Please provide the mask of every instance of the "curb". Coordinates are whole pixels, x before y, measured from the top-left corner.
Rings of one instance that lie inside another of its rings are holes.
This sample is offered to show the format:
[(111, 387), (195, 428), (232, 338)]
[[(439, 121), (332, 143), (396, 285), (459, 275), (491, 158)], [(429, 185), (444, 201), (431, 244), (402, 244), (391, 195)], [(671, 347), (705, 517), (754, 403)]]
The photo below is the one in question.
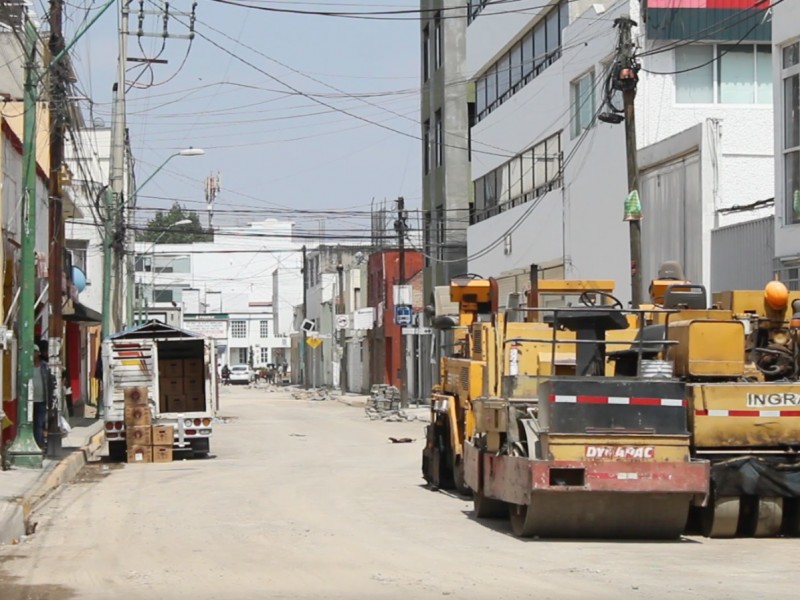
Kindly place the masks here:
[(90, 437), (88, 444), (72, 452), (58, 463), (42, 482), (20, 499), (10, 520), (10, 535), (3, 535), (11, 540), (16, 537), (29, 531), (31, 517), (34, 511), (41, 507), (56, 489), (73, 480), (77, 474), (98, 451), (105, 442), (105, 432), (102, 430)]

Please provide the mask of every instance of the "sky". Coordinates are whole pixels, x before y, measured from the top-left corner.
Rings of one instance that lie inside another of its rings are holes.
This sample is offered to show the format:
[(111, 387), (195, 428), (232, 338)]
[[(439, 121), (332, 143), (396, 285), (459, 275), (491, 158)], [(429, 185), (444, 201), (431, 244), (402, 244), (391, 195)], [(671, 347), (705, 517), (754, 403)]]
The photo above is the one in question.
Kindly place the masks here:
[[(337, 219), (326, 217), (325, 234), (366, 234), (359, 211), (369, 211), (372, 200), (390, 202), (403, 195), (409, 208), (421, 206), (419, 115), (419, 22), (415, 20), (372, 20), (275, 13), (207, 0), (196, 3), (195, 39), (137, 37), (140, 1), (132, 1), (128, 56), (166, 59), (169, 64), (153, 64), (151, 70), (130, 62), (128, 72), (127, 119), (139, 183), (151, 175), (171, 154), (188, 147), (203, 148), (205, 156), (173, 158), (139, 193), (139, 223), (153, 215), (145, 209), (165, 209), (176, 199), (190, 209), (201, 211), (201, 221), (206, 224), (204, 179), (219, 172), (222, 188), (215, 205), (214, 226), (241, 224), (270, 217), (294, 219), (300, 225), (317, 229), (320, 215), (308, 215), (303, 211), (342, 210), (348, 213)], [(81, 101), (88, 121), (111, 124), (111, 89), (116, 77), (118, 11), (115, 4), (91, 27), (71, 52), (81, 93), (93, 101)], [(368, 11), (399, 8), (417, 9), (418, 4), (400, 0), (351, 0), (323, 2), (240, 0), (252, 6), (311, 10)], [(84, 21), (91, 19), (107, 0), (66, 0), (67, 41)], [(187, 35), (190, 17), (175, 15), (169, 21), (170, 34)], [(164, 26), (161, 14), (144, 14), (143, 32), (161, 32)], [(170, 0), (170, 11), (192, 11), (190, 0)], [(161, 12), (163, 1), (145, 0), (144, 11)], [(43, 0), (34, 0), (43, 12)]]

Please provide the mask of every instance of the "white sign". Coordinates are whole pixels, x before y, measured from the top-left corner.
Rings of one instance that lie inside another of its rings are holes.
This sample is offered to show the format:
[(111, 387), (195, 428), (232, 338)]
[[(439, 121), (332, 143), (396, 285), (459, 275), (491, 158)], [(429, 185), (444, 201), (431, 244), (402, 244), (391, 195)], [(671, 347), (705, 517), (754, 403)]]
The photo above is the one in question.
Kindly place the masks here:
[(345, 314), (341, 314), (336, 316), (336, 325), (337, 329), (345, 329), (349, 328), (350, 320), (349, 315)]
[(216, 319), (212, 320), (186, 320), (183, 327), (185, 330), (213, 339), (227, 339), (227, 320), (223, 319)]
[(412, 291), (412, 287), (409, 285), (393, 285), (393, 302), (394, 306), (401, 305), (413, 306)]
[(375, 314), (372, 306), (367, 308), (359, 309), (353, 313), (353, 329), (358, 330), (371, 330), (374, 325)]
[(432, 328), (428, 327), (402, 327), (402, 334), (407, 335), (431, 335), (433, 332)]
[(800, 393), (784, 392), (786, 393), (751, 393), (747, 394), (747, 407), (758, 407), (777, 406), (781, 407), (790, 406), (796, 406), (800, 405)]

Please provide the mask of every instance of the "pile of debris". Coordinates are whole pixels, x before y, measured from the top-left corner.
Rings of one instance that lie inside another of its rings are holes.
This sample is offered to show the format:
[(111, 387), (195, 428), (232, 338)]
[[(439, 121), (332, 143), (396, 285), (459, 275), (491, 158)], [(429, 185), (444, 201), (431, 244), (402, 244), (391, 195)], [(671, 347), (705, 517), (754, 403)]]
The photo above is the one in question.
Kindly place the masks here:
[(425, 414), (416, 414), (420, 411), (406, 411), (401, 408), (401, 394), (399, 389), (395, 386), (383, 384), (372, 385), (370, 398), (368, 400), (365, 409), (365, 413), (370, 420), (383, 420), (389, 422), (428, 421), (427, 411), (423, 411)]
[(324, 401), (337, 399), (327, 388), (322, 387), (314, 389), (306, 390), (301, 389), (291, 392), (291, 397), (296, 400), (301, 400)]

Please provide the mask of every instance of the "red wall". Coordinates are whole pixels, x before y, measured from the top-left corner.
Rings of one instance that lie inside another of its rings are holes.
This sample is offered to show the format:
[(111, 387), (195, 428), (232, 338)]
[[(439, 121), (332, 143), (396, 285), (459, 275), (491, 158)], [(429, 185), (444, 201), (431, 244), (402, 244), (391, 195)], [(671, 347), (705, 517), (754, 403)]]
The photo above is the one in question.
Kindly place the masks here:
[[(373, 330), (373, 345), (384, 345), (383, 353), (372, 352), (372, 383), (385, 383), (399, 386), (400, 354), (400, 328), (394, 322), (393, 286), (399, 283), (399, 252), (395, 249), (375, 253), (370, 256), (368, 264), (368, 304), (378, 310), (381, 302), (385, 302), (382, 318), (383, 325)], [(405, 252), (405, 282), (410, 285), (412, 278), (423, 269), (424, 263), (423, 255), (419, 251), (410, 250)], [(421, 306), (414, 306), (415, 311), (423, 310)], [(382, 321), (380, 315), (376, 321)]]

